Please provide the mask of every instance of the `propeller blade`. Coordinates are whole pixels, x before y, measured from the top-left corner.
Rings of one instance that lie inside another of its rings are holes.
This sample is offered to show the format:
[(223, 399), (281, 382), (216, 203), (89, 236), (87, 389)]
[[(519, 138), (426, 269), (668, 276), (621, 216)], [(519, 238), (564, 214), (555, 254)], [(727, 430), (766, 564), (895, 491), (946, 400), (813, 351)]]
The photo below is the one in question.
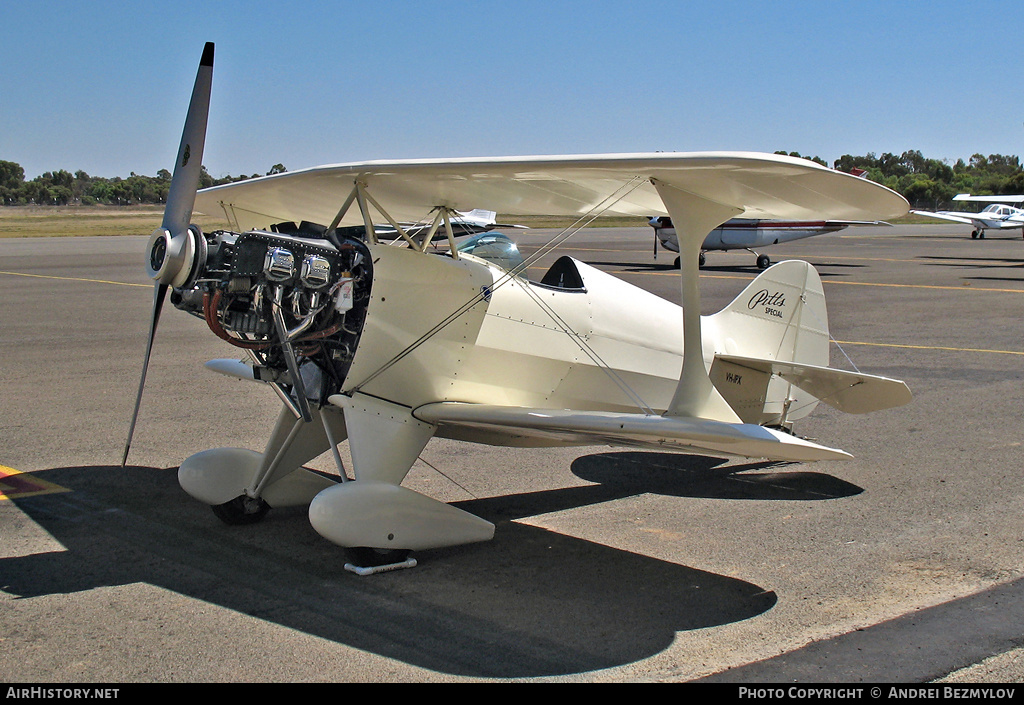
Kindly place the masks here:
[(144, 388), (156, 330), (168, 287), (166, 284), (155, 284), (154, 289), (154, 298), (147, 344), (143, 367), (128, 435), (123, 454), (121, 466), (125, 468), (137, 420)]
[(214, 43), (208, 42), (204, 46), (184, 126), (161, 225), (150, 237), (146, 260), (147, 272), (155, 281), (153, 306), (143, 367), (128, 435), (122, 458), (122, 468), (126, 464), (138, 416), (160, 314), (169, 286), (182, 286), (198, 263), (197, 259), (205, 242), (201, 233), (189, 228), (202, 169), (202, 160), (208, 120), (212, 82)]
[(150, 276), (160, 283), (179, 286), (184, 283), (194, 265), (195, 247), (195, 236), (188, 231), (202, 171), (202, 163), (209, 112), (213, 70), (214, 43), (207, 43), (202, 54), (184, 126), (161, 225), (151, 236), (148, 247), (147, 270)]
[(208, 41), (204, 48), (192, 94), (169, 190), (162, 224), (174, 237), (183, 234), (189, 226), (201, 173), (211, 94), (214, 51), (214, 44)]

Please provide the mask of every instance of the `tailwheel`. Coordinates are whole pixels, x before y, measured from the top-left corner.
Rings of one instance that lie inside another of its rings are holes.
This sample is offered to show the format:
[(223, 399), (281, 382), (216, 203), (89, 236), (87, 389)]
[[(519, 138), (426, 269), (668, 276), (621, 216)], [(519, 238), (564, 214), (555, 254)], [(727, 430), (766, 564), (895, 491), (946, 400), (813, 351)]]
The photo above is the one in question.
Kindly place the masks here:
[(223, 504), (211, 506), (214, 514), (225, 523), (229, 525), (246, 525), (256, 523), (263, 519), (271, 507), (262, 498), (253, 498), (243, 495)]

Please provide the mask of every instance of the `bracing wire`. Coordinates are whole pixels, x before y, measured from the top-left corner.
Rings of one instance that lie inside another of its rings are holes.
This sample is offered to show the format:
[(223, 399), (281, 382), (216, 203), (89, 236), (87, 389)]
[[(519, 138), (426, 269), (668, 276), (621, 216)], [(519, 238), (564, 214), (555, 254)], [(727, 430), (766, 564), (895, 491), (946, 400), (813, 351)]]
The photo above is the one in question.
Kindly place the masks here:
[[(648, 179), (636, 175), (582, 216), (553, 237), (519, 265), (503, 274), (488, 290), (479, 292), (385, 363), (351, 390), (356, 392), (399, 362), (490, 295), (494, 291), (519, 276), (541, 257), (554, 250), (618, 202), (640, 187)], [(634, 398), (640, 398), (633, 393)]]

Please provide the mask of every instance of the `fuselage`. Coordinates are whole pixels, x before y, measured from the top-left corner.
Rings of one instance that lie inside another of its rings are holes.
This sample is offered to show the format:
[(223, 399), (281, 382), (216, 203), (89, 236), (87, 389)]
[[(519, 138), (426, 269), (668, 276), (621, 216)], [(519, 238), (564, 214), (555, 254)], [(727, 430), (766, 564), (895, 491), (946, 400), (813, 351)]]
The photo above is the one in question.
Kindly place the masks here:
[[(702, 251), (741, 249), (750, 249), (797, 240), (817, 235), (839, 231), (846, 227), (844, 224), (825, 221), (787, 221), (748, 219), (732, 219), (710, 232), (705, 239), (701, 247)], [(664, 248), (675, 252), (679, 251), (676, 231), (667, 217), (651, 218), (650, 224), (654, 229), (659, 241)]]
[(1024, 210), (1019, 209), (1011, 206), (1000, 204), (994, 204), (988, 206), (972, 218), (983, 227), (993, 229), (1012, 227), (1020, 227), (1024, 226)]
[(637, 396), (651, 409), (664, 410), (670, 401), (682, 367), (682, 315), (680, 307), (589, 266), (566, 258), (564, 266), (572, 270), (562, 284), (547, 285), (512, 276), (499, 266), (465, 254), (455, 259), (381, 245), (370, 247), (375, 262), (373, 288), (357, 352), (342, 391), (360, 391), (412, 408), (431, 402), (448, 401), (562, 409), (637, 410)]

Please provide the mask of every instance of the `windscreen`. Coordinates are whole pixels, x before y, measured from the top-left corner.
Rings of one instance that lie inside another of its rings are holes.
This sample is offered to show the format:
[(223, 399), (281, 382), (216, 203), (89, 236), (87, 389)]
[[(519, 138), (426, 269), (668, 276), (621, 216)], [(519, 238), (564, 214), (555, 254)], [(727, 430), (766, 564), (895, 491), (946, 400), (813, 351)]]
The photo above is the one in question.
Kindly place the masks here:
[(488, 232), (477, 235), (460, 244), (457, 248), (459, 252), (481, 258), (507, 270), (512, 270), (524, 263), (524, 259), (515, 243), (505, 235), (493, 232)]

